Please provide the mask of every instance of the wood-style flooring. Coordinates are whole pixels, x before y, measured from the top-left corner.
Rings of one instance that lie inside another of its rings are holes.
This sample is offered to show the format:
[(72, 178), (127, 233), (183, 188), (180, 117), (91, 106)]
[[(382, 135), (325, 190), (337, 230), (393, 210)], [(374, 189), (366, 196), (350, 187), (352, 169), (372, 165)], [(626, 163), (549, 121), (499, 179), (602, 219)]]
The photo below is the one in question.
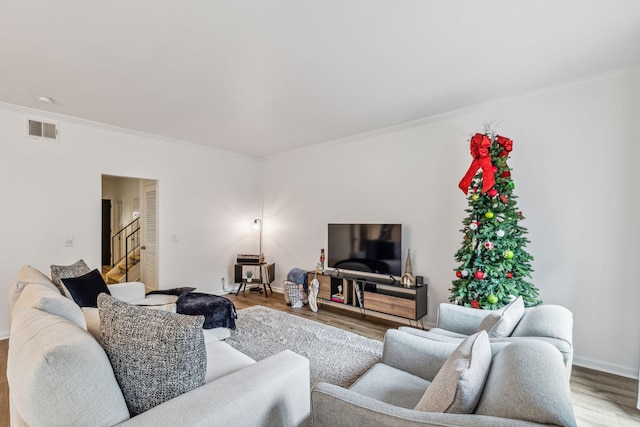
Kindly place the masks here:
[[(571, 378), (571, 388), (575, 414), (580, 427), (623, 427), (640, 426), (640, 410), (636, 409), (636, 403), (639, 381), (579, 367), (574, 365)], [(382, 340), (387, 329), (402, 325), (393, 321), (369, 316), (364, 318), (358, 313), (348, 312), (334, 307), (322, 306), (315, 313), (306, 306), (302, 308), (291, 308), (285, 304), (282, 294), (276, 292), (267, 299), (264, 294), (246, 291), (238, 296), (232, 295), (227, 296), (235, 305), (238, 310), (255, 305), (262, 305), (314, 320), (375, 339)], [(6, 376), (6, 368), (8, 345), (8, 340), (0, 340), (0, 426), (9, 426), (9, 394)]]

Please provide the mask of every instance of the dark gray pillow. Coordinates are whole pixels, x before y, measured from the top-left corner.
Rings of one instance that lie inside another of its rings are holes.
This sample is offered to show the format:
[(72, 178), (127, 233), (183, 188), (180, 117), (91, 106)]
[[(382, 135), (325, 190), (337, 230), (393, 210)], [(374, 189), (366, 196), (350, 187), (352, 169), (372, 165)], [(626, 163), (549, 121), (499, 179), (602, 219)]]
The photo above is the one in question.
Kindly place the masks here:
[(205, 316), (191, 316), (150, 309), (125, 303), (105, 294), (98, 295), (101, 343), (112, 365), (114, 373), (122, 391), (128, 408), (133, 417), (155, 406), (204, 384), (206, 369), (206, 352), (202, 327)]
[(61, 279), (68, 278), (78, 277), (87, 274), (92, 270), (88, 266), (83, 259), (81, 259), (70, 265), (51, 265), (51, 275), (52, 281), (64, 296), (65, 294), (64, 289), (62, 284)]
[(64, 286), (69, 292), (73, 300), (81, 307), (97, 307), (97, 298), (100, 293), (106, 293), (110, 295), (110, 292), (100, 273), (96, 268), (88, 273), (79, 277), (69, 278), (65, 278), (61, 280)]

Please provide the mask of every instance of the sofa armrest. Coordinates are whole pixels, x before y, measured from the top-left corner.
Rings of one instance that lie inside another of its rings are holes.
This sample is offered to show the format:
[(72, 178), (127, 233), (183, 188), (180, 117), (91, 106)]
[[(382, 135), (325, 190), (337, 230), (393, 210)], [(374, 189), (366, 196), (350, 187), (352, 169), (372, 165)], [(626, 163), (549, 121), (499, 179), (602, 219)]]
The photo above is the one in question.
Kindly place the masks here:
[(314, 427), (389, 426), (407, 427), (452, 425), (466, 427), (504, 427), (531, 426), (532, 424), (518, 420), (470, 414), (453, 414), (417, 411), (392, 405), (335, 385), (326, 383), (317, 383), (311, 392), (312, 410), (312, 423)]
[(310, 413), (310, 375), (308, 359), (288, 350), (284, 351), (213, 381), (161, 404), (120, 424), (122, 426), (136, 426), (145, 427), (150, 425), (163, 426), (178, 425), (201, 426), (223, 425), (262, 426), (296, 426), (307, 425)]
[(108, 285), (108, 289), (113, 297), (121, 301), (128, 302), (144, 299), (145, 297), (145, 287), (144, 283), (140, 282), (122, 282), (124, 283), (112, 284)]
[(417, 376), (431, 382), (449, 356), (455, 349), (459, 343), (453, 343), (431, 340), (398, 330), (390, 329), (385, 333), (383, 349), (382, 363)]
[(441, 303), (438, 310), (437, 323), (437, 327), (449, 331), (455, 332), (466, 335), (470, 335), (478, 331), (478, 327), (484, 318), (491, 313), (491, 311), (471, 308), (459, 305), (448, 303)]
[(562, 306), (548, 304), (550, 305), (541, 305), (526, 309), (525, 313), (511, 335), (513, 337), (543, 337), (560, 339), (572, 345), (573, 321), (573, 315), (571, 311)]

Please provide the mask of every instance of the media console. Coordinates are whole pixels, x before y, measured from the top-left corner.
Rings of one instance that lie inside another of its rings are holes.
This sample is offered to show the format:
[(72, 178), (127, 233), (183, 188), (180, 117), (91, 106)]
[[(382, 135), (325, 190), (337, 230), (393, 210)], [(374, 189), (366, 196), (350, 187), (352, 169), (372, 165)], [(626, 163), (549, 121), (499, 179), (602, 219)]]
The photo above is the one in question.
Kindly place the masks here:
[[(325, 272), (315, 275), (319, 282), (318, 298), (334, 306), (344, 305), (400, 317), (412, 320), (421, 320), (427, 313), (427, 284), (409, 288), (404, 287), (397, 281), (384, 278), (379, 279), (368, 277), (364, 277), (356, 272), (352, 273), (334, 273), (330, 274)], [(313, 279), (315, 272), (309, 272), (309, 282)]]

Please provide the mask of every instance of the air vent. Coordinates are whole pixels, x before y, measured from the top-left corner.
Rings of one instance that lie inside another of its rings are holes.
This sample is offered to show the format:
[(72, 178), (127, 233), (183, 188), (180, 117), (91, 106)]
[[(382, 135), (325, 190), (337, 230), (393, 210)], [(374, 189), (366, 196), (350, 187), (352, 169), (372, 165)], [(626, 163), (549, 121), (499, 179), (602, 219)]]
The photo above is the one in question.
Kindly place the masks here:
[(28, 122), (28, 135), (34, 137), (47, 139), (54, 140), (58, 140), (58, 132), (56, 124), (50, 123), (29, 119)]

